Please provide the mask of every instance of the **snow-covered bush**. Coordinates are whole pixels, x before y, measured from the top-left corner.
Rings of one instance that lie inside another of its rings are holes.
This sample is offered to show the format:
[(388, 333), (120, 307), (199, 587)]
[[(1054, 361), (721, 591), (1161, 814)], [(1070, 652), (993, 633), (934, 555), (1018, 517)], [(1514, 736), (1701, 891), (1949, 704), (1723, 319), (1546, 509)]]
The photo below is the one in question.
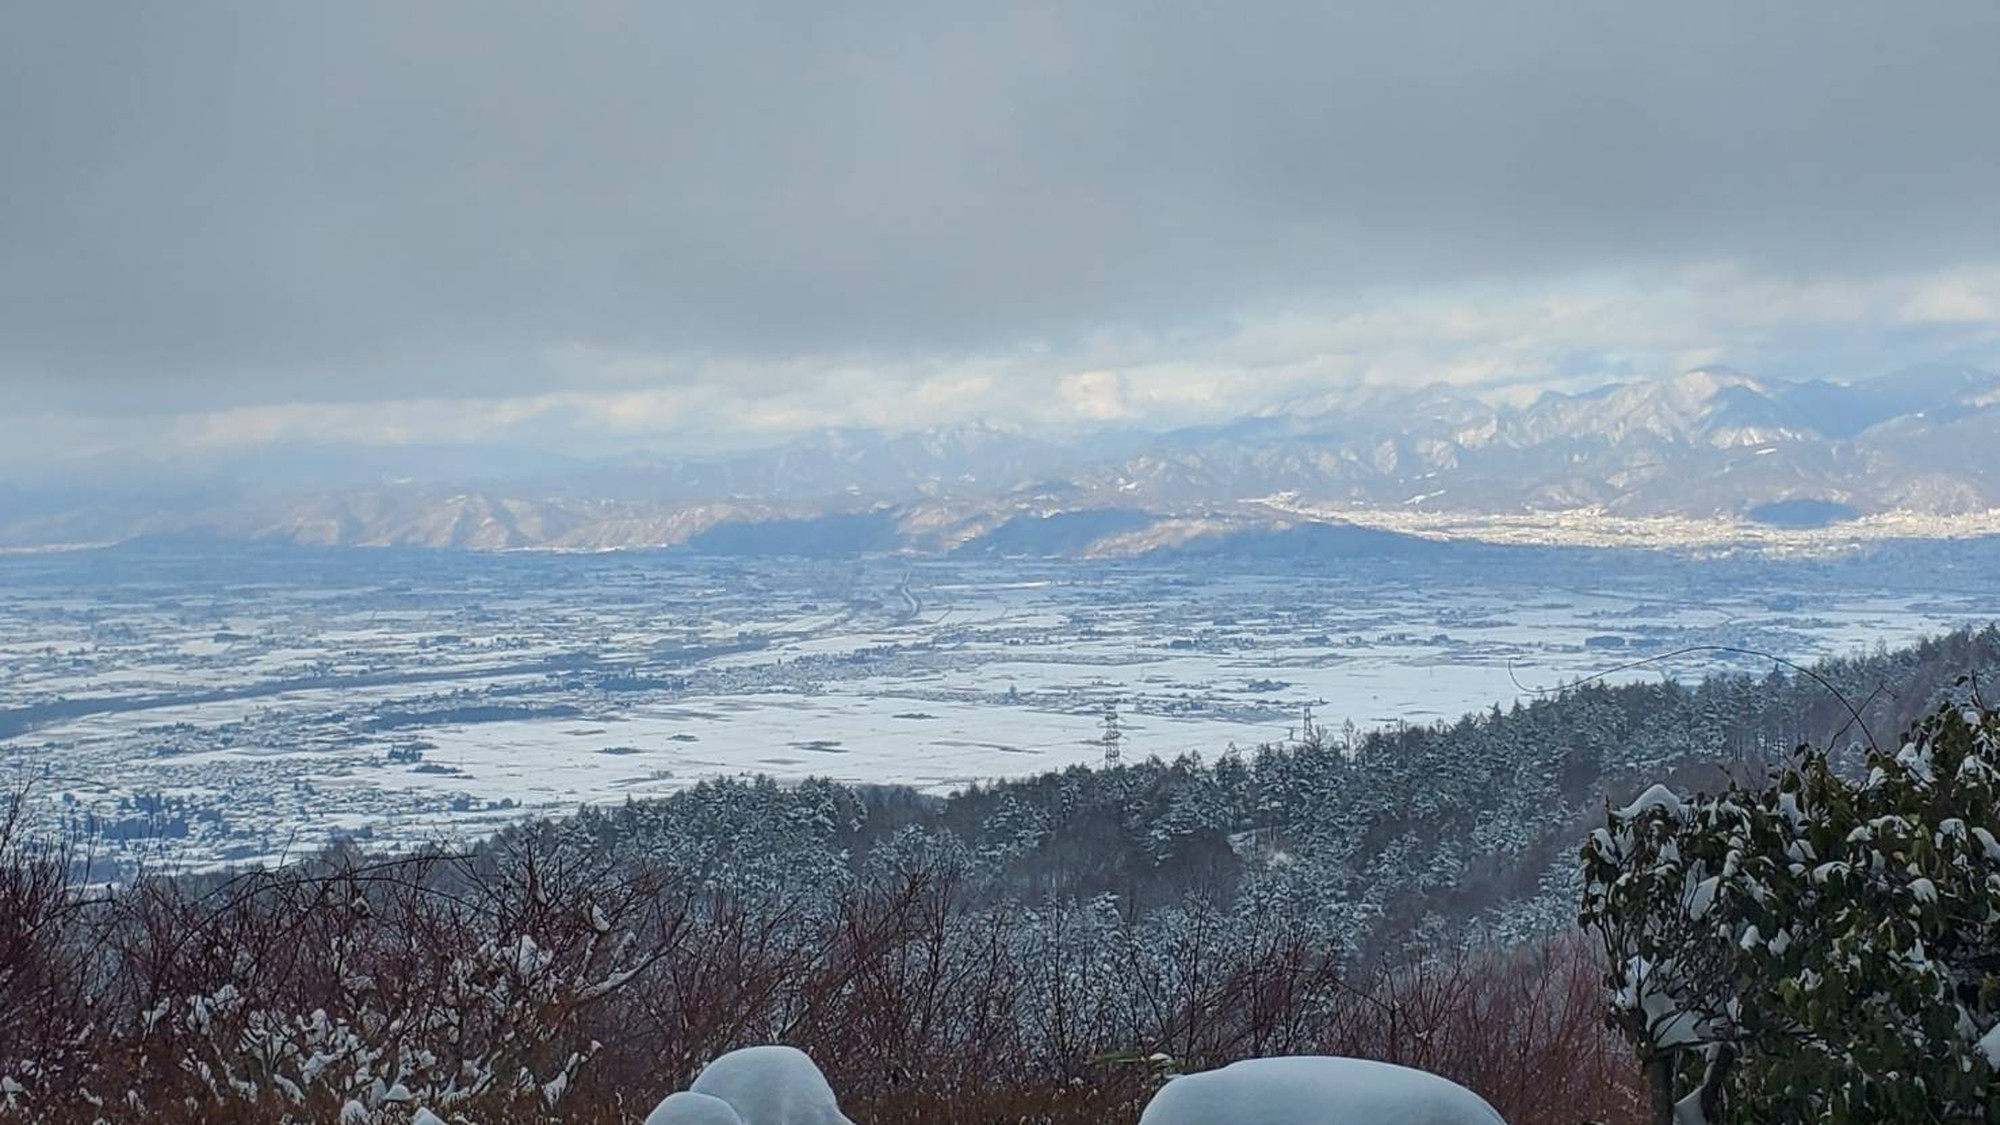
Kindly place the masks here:
[(734, 1109), (745, 1125), (852, 1125), (840, 1111), (835, 1094), (814, 1061), (799, 1049), (782, 1045), (763, 1045), (739, 1049), (723, 1055), (706, 1066), (689, 1089), (722, 1100)]
[(643, 1125), (745, 1125), (729, 1102), (708, 1094), (682, 1091), (669, 1094), (645, 1118)]
[(1916, 726), (1897, 750), (1869, 752), (1864, 778), (1843, 777), (1821, 752), (1804, 751), (1767, 784), (1686, 799), (1658, 786), (1610, 816), (1584, 847), (1585, 891), (1580, 920), (1601, 939), (1610, 965), (1611, 1019), (1646, 1059), (1656, 1121), (1986, 1121), (1997, 1111), (1993, 1068), (2000, 1054), (2000, 711), (1948, 705)]
[(1139, 1125), (1506, 1125), (1501, 1116), (1475, 1093), (1445, 1079), (1423, 1071), (1372, 1061), (1331, 1056), (1247, 1059), (1218, 1069), (1172, 1079), (1146, 1106)]

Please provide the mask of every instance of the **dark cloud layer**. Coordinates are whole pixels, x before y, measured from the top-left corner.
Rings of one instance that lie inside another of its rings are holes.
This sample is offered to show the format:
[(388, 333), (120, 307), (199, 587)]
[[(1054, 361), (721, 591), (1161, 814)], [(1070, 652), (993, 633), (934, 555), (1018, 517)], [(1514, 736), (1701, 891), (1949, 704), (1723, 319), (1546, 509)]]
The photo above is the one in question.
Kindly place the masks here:
[(1128, 325), (1186, 330), (1253, 304), (1388, 284), (1430, 285), (1730, 259), (1776, 275), (1816, 278), (1938, 268), (2000, 259), (2000, 4), (1963, 2), (1216, 4), (471, 3), (9, 4), (0, 67), (0, 375), (19, 396), (84, 406), (511, 393), (547, 385), (536, 355), (564, 342), (681, 356), (952, 355)]

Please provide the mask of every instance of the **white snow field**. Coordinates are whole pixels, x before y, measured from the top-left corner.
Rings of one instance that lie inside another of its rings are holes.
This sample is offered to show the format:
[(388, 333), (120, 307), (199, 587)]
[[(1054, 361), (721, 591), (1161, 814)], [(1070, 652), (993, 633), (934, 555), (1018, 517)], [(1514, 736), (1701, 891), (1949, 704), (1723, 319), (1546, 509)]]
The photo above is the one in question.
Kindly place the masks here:
[[(720, 1100), (735, 1110), (744, 1125), (853, 1125), (840, 1111), (833, 1090), (812, 1059), (796, 1048), (777, 1044), (744, 1048), (724, 1054), (706, 1066), (691, 1086), (691, 1092)], [(726, 1125), (722, 1122), (697, 1121), (677, 1118), (672, 1125)]]
[(1173, 1079), (1148, 1103), (1139, 1125), (1505, 1125), (1504, 1119), (1474, 1092), (1428, 1072), (1383, 1063), (1349, 1058), (1308, 1056), (1244, 1060), (1219, 1069)]
[(1750, 649), (1803, 661), (1992, 620), (2000, 562), (1949, 569), (1864, 560), (1799, 568), (1728, 561), (1531, 557), (1500, 568), (1357, 561), (1330, 568), (1272, 572), (1054, 561), (722, 561), (681, 558), (377, 556), (362, 552), (303, 574), (277, 562), (203, 560), (194, 573), (138, 558), (100, 574), (59, 559), (0, 560), (0, 791), (34, 778), (36, 824), (100, 837), (108, 861), (126, 869), (188, 870), (274, 862), (349, 835), (388, 848), (480, 836), (526, 816), (667, 795), (706, 779), (746, 776), (904, 784), (933, 793), (1105, 759), (1104, 716), (1115, 710), (1124, 761), (1292, 741), (1311, 717), (1332, 732), (1452, 719), (1590, 675), (1619, 680), (1772, 669)]
[(670, 1094), (657, 1105), (645, 1119), (643, 1125), (744, 1125), (741, 1118), (729, 1103), (713, 1095), (684, 1091)]

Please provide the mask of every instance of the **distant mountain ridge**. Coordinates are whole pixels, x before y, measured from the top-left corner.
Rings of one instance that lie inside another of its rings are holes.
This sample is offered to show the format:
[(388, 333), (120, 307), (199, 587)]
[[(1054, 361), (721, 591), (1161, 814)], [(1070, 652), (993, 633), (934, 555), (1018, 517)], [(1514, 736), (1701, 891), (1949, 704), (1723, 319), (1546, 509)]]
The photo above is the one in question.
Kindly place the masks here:
[(1765, 378), (1718, 366), (1500, 406), (1440, 384), (1411, 390), (1360, 389), (1307, 397), (1220, 424), (1151, 435), (1125, 431), (1057, 441), (978, 423), (907, 433), (824, 429), (767, 449), (710, 457), (589, 460), (442, 448), (261, 453), (209, 468), (181, 483), (60, 487), (0, 489), (0, 547), (110, 542), (202, 529), (230, 538), (487, 550), (670, 547), (731, 552), (816, 553), (889, 550), (1130, 556), (1168, 551), (1291, 550), (1300, 541), (1298, 510), (1515, 514), (1586, 510), (1614, 516), (1765, 520), (1783, 525), (1892, 511), (1948, 517), (2000, 508), (2000, 375), (1968, 366), (1918, 367), (1855, 383)]
[(1832, 501), (1862, 512), (1908, 510), (1947, 514), (2000, 506), (2000, 376), (1967, 368), (1920, 369), (1854, 385), (1762, 379), (1724, 368), (1701, 368), (1668, 380), (1613, 384), (1578, 394), (1548, 393), (1526, 406), (1496, 406), (1437, 387), (1391, 396), (1330, 397), (1166, 441), (1136, 458), (1101, 470), (1095, 485), (1172, 499), (1284, 492), (1361, 507), (1407, 507), (1482, 512), (1553, 511), (1592, 507), (1623, 515), (1729, 516), (1784, 500)]

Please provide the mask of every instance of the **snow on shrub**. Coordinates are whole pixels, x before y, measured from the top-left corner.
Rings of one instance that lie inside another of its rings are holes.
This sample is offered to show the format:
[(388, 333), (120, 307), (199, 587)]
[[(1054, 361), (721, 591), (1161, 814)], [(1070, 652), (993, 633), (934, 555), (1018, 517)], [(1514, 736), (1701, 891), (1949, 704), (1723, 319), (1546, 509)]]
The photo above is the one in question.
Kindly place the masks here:
[(1253, 1058), (1214, 1070), (1172, 1079), (1146, 1106), (1139, 1125), (1506, 1125), (1500, 1115), (1474, 1092), (1428, 1072), (1378, 1062), (1338, 1057)]
[(796, 1048), (780, 1045), (765, 1045), (740, 1049), (720, 1056), (703, 1069), (690, 1088), (692, 1092), (719, 1098), (735, 1110), (745, 1125), (853, 1125), (840, 1111), (829, 1083), (809, 1056)]
[(644, 1121), (644, 1125), (745, 1125), (731, 1104), (720, 1098), (707, 1094), (684, 1091), (670, 1094), (657, 1105)]

